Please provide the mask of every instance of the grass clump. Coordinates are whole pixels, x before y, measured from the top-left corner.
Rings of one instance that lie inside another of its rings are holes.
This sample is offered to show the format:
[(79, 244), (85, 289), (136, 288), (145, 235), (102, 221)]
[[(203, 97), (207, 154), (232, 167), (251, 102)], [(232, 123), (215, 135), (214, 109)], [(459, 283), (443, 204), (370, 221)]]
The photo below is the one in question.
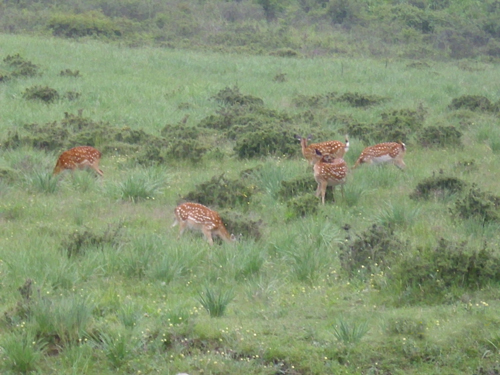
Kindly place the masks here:
[(355, 323), (357, 322), (348, 322), (347, 320), (340, 318), (333, 327), (333, 333), (338, 342), (342, 343), (345, 345), (352, 345), (360, 342), (363, 337), (368, 333), (369, 329), (369, 325), (365, 322)]
[(256, 189), (255, 185), (247, 184), (240, 179), (230, 179), (225, 177), (224, 173), (218, 176), (213, 176), (210, 180), (200, 184), (195, 187), (195, 190), (190, 192), (182, 198), (182, 200), (200, 203), (209, 206), (218, 206), (222, 208), (238, 205), (244, 207), (248, 205)]
[(198, 300), (204, 309), (209, 313), (210, 317), (223, 317), (229, 304), (234, 299), (235, 295), (234, 291), (232, 289), (212, 288), (206, 286), (203, 292), (200, 292), (199, 295)]
[(2, 368), (7, 371), (20, 374), (28, 374), (37, 371), (45, 353), (46, 345), (43, 341), (36, 337), (35, 333), (28, 331), (23, 332), (16, 332), (5, 335), (3, 337), (0, 341), (0, 347), (2, 350), (2, 355), (3, 359)]
[(60, 96), (58, 92), (54, 89), (47, 86), (42, 86), (36, 85), (25, 89), (23, 94), (23, 98), (29, 100), (40, 100), (46, 103), (52, 103), (59, 100)]
[(247, 215), (242, 214), (229, 209), (226, 209), (219, 211), (221, 217), (227, 228), (228, 232), (233, 234), (236, 236), (241, 236), (244, 238), (252, 238), (255, 240), (259, 240), (262, 236), (262, 227), (263, 223), (262, 220), (256, 220), (251, 217)]
[(385, 324), (385, 329), (388, 334), (393, 335), (398, 335), (406, 337), (412, 337), (419, 340), (424, 339), (426, 335), (426, 331), (428, 327), (427, 323), (423, 319), (419, 319), (408, 317), (398, 317), (389, 319)]
[(467, 185), (466, 182), (458, 178), (441, 174), (427, 178), (418, 183), (414, 191), (410, 194), (410, 198), (428, 200), (432, 198), (443, 199), (454, 194), (461, 193)]
[(59, 75), (63, 77), (81, 77), (80, 71), (78, 70), (65, 69), (60, 71)]

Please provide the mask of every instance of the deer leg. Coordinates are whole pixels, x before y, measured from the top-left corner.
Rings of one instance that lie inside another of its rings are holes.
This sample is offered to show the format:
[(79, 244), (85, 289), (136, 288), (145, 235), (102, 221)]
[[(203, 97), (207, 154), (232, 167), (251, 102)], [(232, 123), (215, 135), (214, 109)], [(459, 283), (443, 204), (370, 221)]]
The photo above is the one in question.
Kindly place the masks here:
[(187, 221), (180, 221), (179, 225), (180, 227), (179, 233), (177, 239), (181, 239), (180, 238), (185, 230), (187, 226)]
[(210, 230), (205, 227), (203, 227), (202, 230), (203, 233), (209, 243), (210, 246), (214, 245), (213, 244), (212, 232)]
[(407, 167), (406, 166), (403, 160), (395, 160), (394, 164), (400, 169), (403, 170)]
[(326, 181), (322, 181), (321, 186), (321, 192), (322, 204), (325, 205), (325, 199), (326, 191), (328, 184)]

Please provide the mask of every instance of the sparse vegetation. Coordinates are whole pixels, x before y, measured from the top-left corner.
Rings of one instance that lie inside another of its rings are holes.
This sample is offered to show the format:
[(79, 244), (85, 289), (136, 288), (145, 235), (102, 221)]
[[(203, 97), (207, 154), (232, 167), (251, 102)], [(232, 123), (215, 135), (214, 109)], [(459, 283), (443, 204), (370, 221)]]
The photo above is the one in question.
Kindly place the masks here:
[[(134, 1), (101, 7), (100, 15), (91, 16), (95, 3), (79, 3), (79, 12), (64, 13), (73, 3), (58, 4), (60, 26), (69, 20), (79, 26), (74, 35), (66, 28), (55, 38), (3, 34), (0, 72), (3, 98), (0, 113), (0, 327), (0, 373), (147, 373), (316, 374), (422, 374), (463, 373), (486, 374), (498, 372), (496, 353), (500, 341), (493, 328), (499, 317), (499, 256), (498, 184), (500, 172), (495, 167), (499, 149), (496, 76), (498, 68), (495, 55), (450, 61), (448, 56), (477, 56), (480, 46), (470, 46), (474, 16), (465, 23), (458, 18), (444, 30), (444, 19), (460, 13), (463, 5), (412, 1), (416, 5), (378, 3), (369, 9), (359, 2), (307, 2), (266, 5), (262, 2), (203, 2), (204, 11), (214, 22), (207, 26), (198, 3), (146, 4)], [(349, 169), (344, 198), (323, 207), (314, 195), (316, 183), (294, 135), (313, 136), (311, 142), (350, 139), (350, 148), (344, 157)], [(209, 247), (200, 232), (177, 239), (179, 227), (171, 228), (174, 206), (185, 200), (201, 202), (217, 210), (237, 242)], [(99, 149), (104, 178), (82, 171), (51, 177), (59, 153), (79, 144)], [(387, 165), (352, 168), (363, 148), (376, 142), (405, 141), (407, 148), (405, 171)], [(15, 1), (2, 4), (10, 19), (0, 16), (0, 23), (17, 33), (22, 26), (34, 28), (31, 1), (25, 1), (23, 11), (13, 12)], [(52, 102), (23, 99), (24, 89), (36, 86), (54, 88), (61, 96)], [(54, 15), (50, 6), (38, 6), (36, 30), (44, 30)], [(313, 17), (316, 32), (295, 34), (298, 26), (306, 28)], [(377, 18), (385, 20), (376, 33), (366, 33)], [(481, 99), (461, 105), (458, 99), (479, 94)], [(365, 30), (363, 43), (352, 43), (360, 28)], [(26, 75), (11, 75), (21, 65), (27, 66)], [(492, 35), (483, 47), (493, 53)], [(85, 29), (95, 17), (97, 30)], [(484, 33), (494, 35), (494, 21)], [(383, 51), (376, 40), (386, 38)]]

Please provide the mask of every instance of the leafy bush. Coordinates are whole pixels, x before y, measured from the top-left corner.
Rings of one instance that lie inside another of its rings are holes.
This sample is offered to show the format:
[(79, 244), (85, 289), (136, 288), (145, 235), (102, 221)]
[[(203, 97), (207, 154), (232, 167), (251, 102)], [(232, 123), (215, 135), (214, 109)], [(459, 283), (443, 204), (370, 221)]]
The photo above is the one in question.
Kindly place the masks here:
[(287, 201), (287, 211), (286, 218), (298, 218), (316, 214), (319, 210), (318, 199), (312, 194), (303, 194), (305, 195), (295, 196)]
[(122, 224), (114, 226), (108, 226), (107, 230), (100, 234), (97, 234), (87, 229), (82, 231), (76, 230), (70, 234), (68, 236), (61, 244), (61, 249), (69, 258), (80, 255), (84, 255), (89, 249), (102, 249), (105, 245), (117, 246), (120, 240), (120, 232)]
[(450, 110), (467, 109), (473, 111), (487, 111), (491, 110), (492, 106), (491, 101), (487, 98), (483, 96), (477, 95), (464, 95), (457, 98), (452, 99), (452, 103), (448, 106)]
[(401, 141), (405, 142), (417, 131), (423, 126), (424, 116), (424, 110), (420, 108), (416, 110), (404, 109), (387, 112), (381, 114), (381, 120), (372, 125), (368, 124), (352, 122), (348, 121), (343, 129), (346, 134), (359, 139), (368, 144), (374, 142)]
[(323, 95), (317, 94), (319, 95), (313, 95), (309, 96), (300, 94), (292, 99), (292, 103), (297, 107), (308, 107), (306, 108), (315, 107), (324, 107), (334, 103), (338, 93), (332, 92)]
[(500, 259), (494, 251), (485, 247), (478, 250), (467, 247), (467, 242), (455, 243), (441, 238), (436, 246), (432, 247), (420, 248), (393, 267), (389, 277), (389, 282), (403, 288), (402, 300), (417, 301), (427, 303), (441, 302), (445, 298), (457, 299), (459, 295), (449, 295), (449, 293), (463, 293), (463, 289), (477, 290), (491, 283), (500, 282)]
[(252, 238), (258, 241), (262, 236), (261, 228), (262, 226), (262, 220), (254, 220), (251, 216), (242, 214), (233, 210), (226, 209), (218, 211), (229, 233), (231, 233), (238, 237), (240, 235), (244, 238)]
[(282, 180), (280, 184), (281, 186), (278, 192), (278, 197), (282, 200), (287, 200), (291, 198), (315, 191), (317, 184), (312, 175), (296, 177), (290, 180)]
[(336, 100), (340, 102), (344, 102), (354, 107), (365, 107), (375, 105), (387, 100), (386, 98), (375, 95), (370, 95), (355, 93), (345, 93), (336, 99)]
[(500, 197), (494, 195), (490, 193), (481, 191), (474, 183), (466, 194), (462, 197), (456, 200), (454, 207), (451, 208), (452, 215), (461, 219), (467, 219), (472, 218), (477, 219), (483, 222), (500, 221)]
[(8, 67), (8, 72), (3, 78), (3, 80), (8, 79), (14, 77), (31, 77), (35, 76), (40, 75), (39, 66), (25, 59), (18, 54), (13, 55), (9, 55), (2, 60)]
[(241, 93), (238, 86), (234, 86), (233, 88), (227, 87), (220, 91), (210, 99), (214, 100), (220, 104), (232, 106), (236, 105), (253, 106), (262, 106), (264, 103), (262, 99), (249, 95), (245, 95)]
[(468, 184), (464, 181), (455, 177), (447, 176), (440, 174), (437, 176), (433, 176), (423, 180), (418, 183), (414, 191), (410, 194), (410, 198), (415, 199), (419, 199), (444, 198), (450, 195), (462, 192), (467, 185)]
[(426, 335), (427, 323), (422, 319), (420, 319), (409, 317), (398, 318), (390, 318), (386, 323), (385, 329), (389, 334), (393, 334), (400, 335), (404, 337), (413, 337), (417, 339), (424, 339)]
[(393, 229), (387, 226), (382, 226), (374, 224), (372, 227), (358, 235), (352, 236), (349, 232), (349, 227), (344, 228), (348, 231), (346, 241), (340, 244), (339, 249), (339, 256), (342, 268), (349, 276), (364, 275), (374, 273), (392, 266), (395, 261), (400, 255), (405, 246), (395, 235)]
[(247, 185), (239, 179), (232, 180), (225, 177), (222, 174), (218, 176), (213, 176), (210, 180), (196, 186), (194, 191), (190, 192), (181, 199), (184, 201), (197, 202), (209, 206), (230, 207), (237, 205), (247, 207), (255, 190), (255, 186), (251, 185)]
[(25, 91), (23, 94), (23, 98), (30, 100), (39, 100), (43, 101), (47, 103), (51, 103), (59, 99), (60, 97), (59, 93), (54, 89), (47, 86), (44, 87), (36, 85), (25, 89)]
[(71, 69), (66, 69), (61, 71), (60, 72), (59, 76), (72, 77), (81, 77), (80, 72), (79, 70), (72, 71)]
[(76, 14), (55, 14), (49, 21), (47, 26), (52, 32), (54, 36), (70, 38), (75, 38), (89, 36), (103, 36), (109, 38), (119, 36), (121, 35), (121, 31), (113, 21), (104, 15), (96, 11), (91, 11), (91, 12)]
[(455, 126), (430, 126), (423, 128), (417, 132), (417, 142), (421, 145), (425, 147), (440, 147), (455, 146), (459, 146), (461, 143), (462, 132), (454, 127)]

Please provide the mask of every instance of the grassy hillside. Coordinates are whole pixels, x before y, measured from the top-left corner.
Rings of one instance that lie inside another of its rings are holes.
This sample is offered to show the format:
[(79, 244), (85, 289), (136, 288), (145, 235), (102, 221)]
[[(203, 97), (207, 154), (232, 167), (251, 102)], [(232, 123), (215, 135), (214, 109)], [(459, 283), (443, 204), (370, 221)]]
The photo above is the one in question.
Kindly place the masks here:
[[(492, 63), (412, 62), (401, 60), (256, 57), (147, 48), (129, 48), (89, 41), (82, 43), (56, 39), (1, 35), (0, 190), (0, 340), (2, 373), (85, 374), (131, 373), (248, 374), (493, 374), (498, 372), (500, 255), (498, 251), (500, 211), (498, 158), (500, 150), (497, 77), (499, 66)], [(364, 147), (377, 142), (403, 140), (408, 148), (404, 173), (391, 165), (350, 170), (343, 198), (338, 189), (324, 207), (314, 195), (315, 183), (293, 135), (315, 135), (315, 140), (342, 139), (347, 132), (352, 146), (344, 158), (351, 167)], [(177, 241), (178, 228), (171, 228), (174, 206), (189, 197), (220, 211), (230, 230), (243, 236), (237, 244), (208, 245), (199, 233), (187, 233)], [(85, 143), (102, 150), (102, 179), (87, 171), (51, 176), (58, 155), (65, 149)]]

